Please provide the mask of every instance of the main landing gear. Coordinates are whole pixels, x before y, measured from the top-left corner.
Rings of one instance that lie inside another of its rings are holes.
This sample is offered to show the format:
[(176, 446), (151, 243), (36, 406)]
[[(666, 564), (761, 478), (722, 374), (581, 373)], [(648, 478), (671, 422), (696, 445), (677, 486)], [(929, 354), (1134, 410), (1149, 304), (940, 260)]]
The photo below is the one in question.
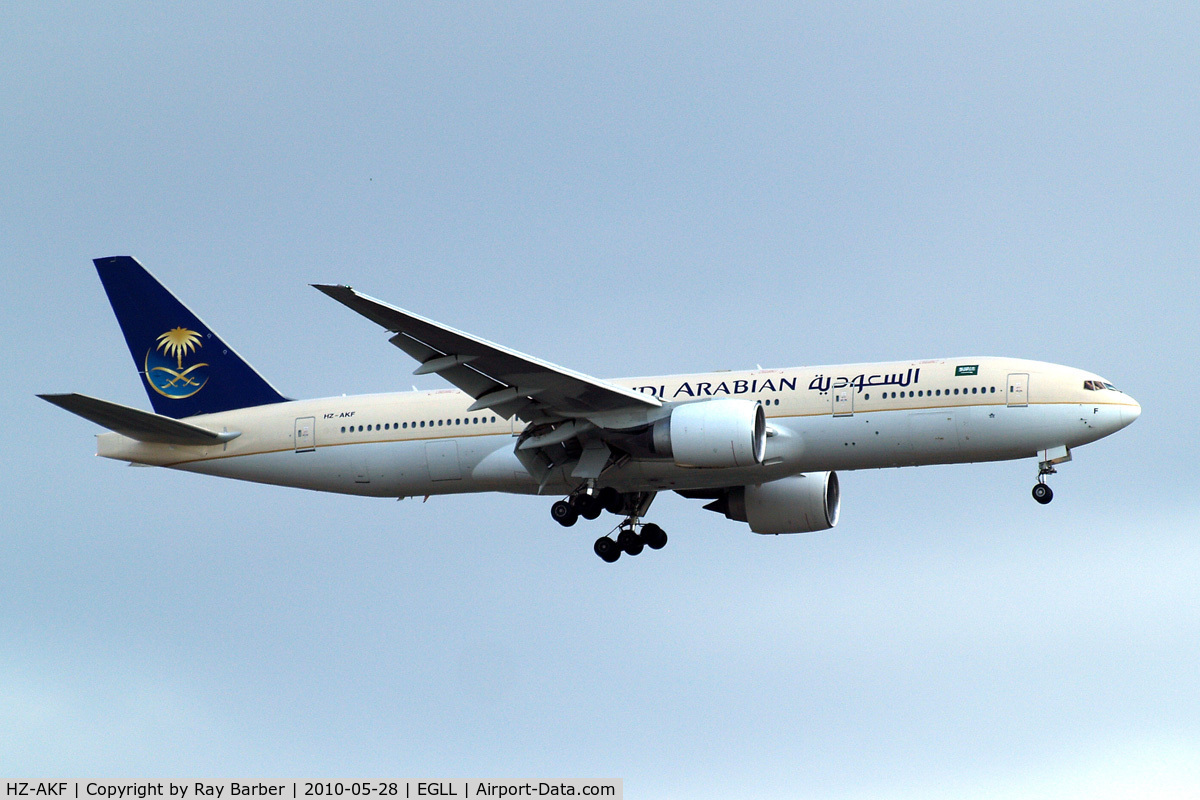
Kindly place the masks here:
[(590, 488), (554, 503), (551, 509), (551, 517), (565, 527), (573, 526), (582, 517), (589, 520), (596, 519), (602, 511), (626, 515), (625, 519), (615, 530), (618, 534), (614, 540), (611, 533), (596, 540), (593, 551), (608, 564), (617, 561), (623, 552), (631, 556), (640, 554), (646, 546), (657, 551), (666, 545), (668, 537), (662, 528), (652, 523), (642, 524), (639, 519), (644, 515), (655, 495), (651, 493), (622, 494), (608, 486), (598, 491)]
[(557, 501), (551, 507), (551, 517), (565, 527), (573, 526), (580, 517), (589, 520), (597, 519), (602, 511), (607, 510), (613, 513), (621, 513), (625, 505), (624, 496), (609, 487), (597, 491), (577, 493), (564, 500)]
[(618, 560), (622, 552), (634, 557), (641, 553), (645, 547), (657, 550), (665, 546), (669, 537), (662, 528), (652, 523), (639, 525), (630, 517), (617, 528), (619, 532), (615, 540), (609, 535), (597, 539), (594, 545), (594, 551), (604, 561), (612, 563)]

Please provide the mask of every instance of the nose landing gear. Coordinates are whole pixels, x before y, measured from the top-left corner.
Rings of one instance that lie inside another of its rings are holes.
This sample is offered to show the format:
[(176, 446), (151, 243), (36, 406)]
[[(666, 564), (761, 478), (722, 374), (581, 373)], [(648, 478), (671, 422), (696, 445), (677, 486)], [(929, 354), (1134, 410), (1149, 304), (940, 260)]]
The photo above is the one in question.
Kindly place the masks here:
[(1064, 445), (1039, 451), (1039, 470), (1036, 484), (1032, 490), (1032, 496), (1038, 503), (1044, 505), (1050, 503), (1053, 498), (1053, 492), (1050, 487), (1045, 481), (1048, 475), (1056, 474), (1055, 465), (1072, 460), (1070, 449)]

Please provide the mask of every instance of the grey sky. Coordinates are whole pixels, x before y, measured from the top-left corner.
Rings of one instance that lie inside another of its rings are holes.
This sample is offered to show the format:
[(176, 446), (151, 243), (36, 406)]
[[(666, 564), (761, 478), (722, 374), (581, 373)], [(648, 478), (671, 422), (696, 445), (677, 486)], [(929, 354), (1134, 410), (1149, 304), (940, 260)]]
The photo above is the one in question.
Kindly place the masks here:
[[(1185, 797), (1200, 783), (1200, 537), (1191, 407), (1196, 390), (1200, 172), (1200, 15), (1192, 5), (848, 6), (439, 5), (368, 8), (283, 3), (209, 8), (29, 4), (0, 10), (0, 220), (7, 455), (3, 462), (0, 604), (0, 773), (27, 777), (624, 778), (628, 797)], [(149, 407), (89, 259), (134, 254), (288, 396), (435, 388), (371, 325), (306, 286), (335, 281), (542, 358), (599, 376), (978, 354), (1031, 357), (1098, 371), (1140, 400), (1145, 412), (1134, 427), (1084, 449), (1055, 476), (1053, 505), (1032, 502), (1033, 461), (843, 474), (843, 519), (832, 533), (761, 538), (674, 495), (656, 500), (652, 516), (672, 537), (667, 549), (606, 566), (590, 552), (602, 522), (562, 530), (549, 519), (549, 498), (480, 496), (397, 502), (318, 495), (125, 466), (94, 458), (94, 427), (33, 398), (35, 392), (74, 390)]]

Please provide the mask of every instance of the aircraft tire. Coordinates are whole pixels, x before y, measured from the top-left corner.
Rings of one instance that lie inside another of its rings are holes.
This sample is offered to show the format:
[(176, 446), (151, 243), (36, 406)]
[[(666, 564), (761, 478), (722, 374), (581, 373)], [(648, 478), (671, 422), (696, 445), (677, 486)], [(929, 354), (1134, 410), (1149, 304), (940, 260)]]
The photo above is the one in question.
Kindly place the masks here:
[(554, 520), (564, 527), (569, 527), (574, 525), (577, 521), (579, 516), (576, 510), (566, 500), (560, 500), (553, 504), (551, 510), (551, 515)]
[(1033, 488), (1032, 495), (1037, 502), (1044, 505), (1050, 503), (1053, 498), (1053, 492), (1048, 484), (1038, 483)]
[(605, 487), (600, 490), (599, 497), (604, 509), (610, 513), (615, 514), (620, 514), (624, 512), (625, 508), (625, 501), (623, 496), (613, 488), (609, 487)]
[(579, 515), (588, 520), (593, 520), (599, 517), (603, 509), (602, 501), (596, 496), (580, 498), (578, 509)]
[(666, 532), (660, 527), (655, 524), (651, 523), (644, 526), (641, 533), (641, 537), (645, 544), (652, 549), (657, 550), (662, 549), (666, 544), (668, 540)]
[(635, 556), (641, 553), (645, 545), (643, 538), (630, 528), (625, 528), (618, 534), (617, 543), (619, 548), (631, 556)]
[(604, 536), (596, 540), (594, 547), (595, 554), (608, 563), (613, 563), (618, 560), (621, 554), (621, 549), (615, 541), (608, 537)]

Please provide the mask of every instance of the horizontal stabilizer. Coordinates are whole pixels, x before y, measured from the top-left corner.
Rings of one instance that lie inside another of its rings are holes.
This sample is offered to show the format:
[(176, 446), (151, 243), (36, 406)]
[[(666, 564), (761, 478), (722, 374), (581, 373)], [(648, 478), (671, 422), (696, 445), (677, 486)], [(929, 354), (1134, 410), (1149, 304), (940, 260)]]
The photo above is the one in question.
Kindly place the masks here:
[(165, 416), (75, 393), (63, 394), (40, 394), (40, 398), (97, 424), (128, 437), (144, 442), (183, 445), (209, 445), (222, 443), (238, 437), (241, 432), (217, 432)]

